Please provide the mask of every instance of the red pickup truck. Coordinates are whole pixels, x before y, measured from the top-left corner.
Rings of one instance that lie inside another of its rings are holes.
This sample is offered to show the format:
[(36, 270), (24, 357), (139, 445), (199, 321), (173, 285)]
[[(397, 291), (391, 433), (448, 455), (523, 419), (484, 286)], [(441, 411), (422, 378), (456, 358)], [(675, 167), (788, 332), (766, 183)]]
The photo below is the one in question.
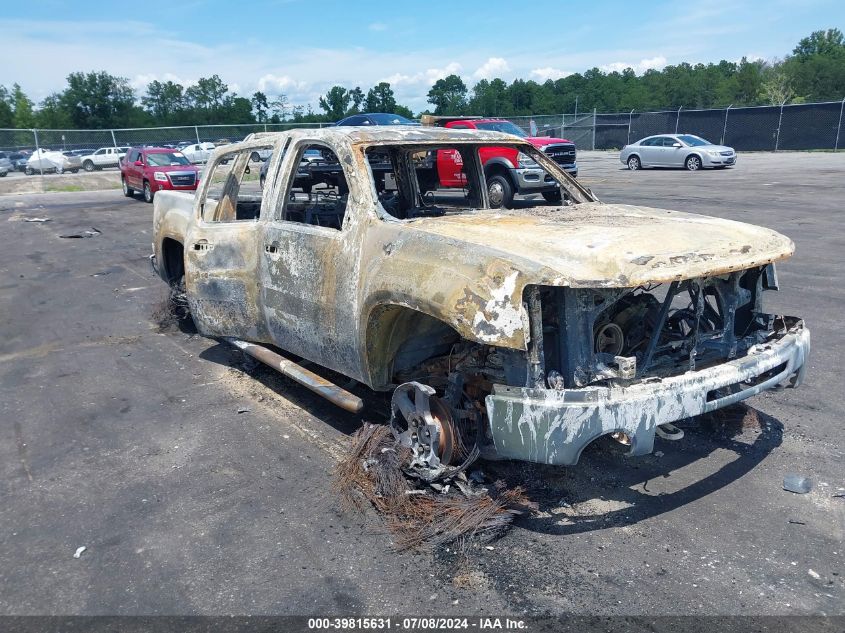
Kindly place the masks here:
[[(480, 156), (485, 172), (491, 207), (510, 207), (515, 194), (541, 193), (547, 201), (556, 202), (561, 201), (561, 191), (557, 183), (528, 156), (515, 150), (502, 147), (485, 147), (480, 150)], [(577, 176), (576, 148), (573, 142), (565, 139), (548, 137), (531, 137), (510, 121), (501, 119), (466, 117), (442, 117), (425, 115), (421, 118), (423, 125), (434, 125), (454, 129), (477, 129), (509, 133), (523, 138), (545, 153), (572, 176)], [(437, 156), (437, 170), (441, 188), (462, 187), (466, 182), (459, 153), (454, 150), (439, 150)]]

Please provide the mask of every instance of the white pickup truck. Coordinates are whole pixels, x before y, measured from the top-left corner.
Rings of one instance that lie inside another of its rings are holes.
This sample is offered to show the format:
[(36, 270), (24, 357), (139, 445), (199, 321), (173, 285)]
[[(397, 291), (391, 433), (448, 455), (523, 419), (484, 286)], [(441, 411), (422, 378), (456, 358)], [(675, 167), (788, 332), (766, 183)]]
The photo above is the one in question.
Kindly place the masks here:
[[(811, 336), (800, 318), (765, 312), (763, 295), (778, 289), (774, 264), (791, 256), (795, 246), (787, 237), (766, 228), (718, 218), (631, 205), (603, 203), (530, 141), (496, 131), (387, 126), (370, 128), (340, 127), (257, 134), (214, 151), (196, 193), (159, 191), (154, 200), (152, 265), (187, 305), (201, 334), (221, 338), (347, 410), (360, 411), (362, 398), (316, 373), (322, 366), (377, 391), (393, 391), (391, 424), (417, 457), (430, 466), (462, 463), (465, 449), (478, 448), (482, 455), (562, 465), (575, 464), (585, 446), (605, 435), (629, 446), (631, 456), (651, 453), (656, 432), (679, 439), (675, 421), (728, 406), (783, 383), (796, 387), (804, 377)], [(563, 201), (527, 200), (514, 209), (494, 209), (485, 182), (483, 155), (490, 146), (524, 153), (562, 186)], [(461, 154), (464, 190), (421, 190), (430, 166), (423, 158), (445, 151)], [(262, 189), (250, 156), (260, 150), (272, 151)], [(310, 194), (300, 185), (304, 156), (316, 149), (323, 159), (309, 167)], [(272, 345), (313, 363), (315, 372), (275, 352)]]
[(82, 157), (82, 166), (85, 171), (91, 172), (95, 170), (99, 170), (106, 167), (118, 167), (120, 162), (128, 151), (129, 147), (104, 147), (98, 149), (93, 153)]

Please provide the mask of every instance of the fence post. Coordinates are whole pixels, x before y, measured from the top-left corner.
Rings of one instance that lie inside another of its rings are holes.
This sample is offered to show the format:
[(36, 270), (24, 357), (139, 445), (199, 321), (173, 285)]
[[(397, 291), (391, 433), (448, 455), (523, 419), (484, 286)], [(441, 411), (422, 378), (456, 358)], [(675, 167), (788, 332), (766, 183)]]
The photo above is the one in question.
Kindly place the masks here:
[(565, 124), (565, 114), (561, 114), (561, 132), (560, 136), (564, 138)]
[(783, 109), (785, 104), (785, 100), (781, 105), (780, 109), (778, 125), (776, 135), (776, 139), (774, 151), (778, 151), (779, 143), (779, 139), (781, 128)]
[(267, 125), (265, 121), (264, 126), (264, 131), (266, 134), (267, 130)]
[(682, 107), (683, 106), (680, 106), (677, 112), (676, 119), (675, 134), (678, 134), (679, 124), (680, 114)]
[(197, 140), (197, 144), (201, 143), (198, 130), (198, 126), (195, 125), (194, 127), (195, 131), (195, 135)]
[(110, 131), (113, 142), (113, 147), (116, 148), (117, 148), (116, 138), (115, 137), (114, 130), (112, 129), (108, 130)]
[(594, 106), (593, 115), (593, 119), (592, 142), (592, 150), (595, 150), (596, 128), (597, 124), (597, 116), (596, 112), (598, 112)]
[(43, 177), (43, 157), (41, 154), (39, 142), (38, 138), (37, 129), (33, 129), (35, 143), (36, 149), (36, 154), (39, 158), (39, 171), (41, 176)]
[(838, 146), (840, 135), (842, 125), (843, 111), (845, 108), (845, 98), (843, 98), (841, 105), (840, 111), (840, 115), (837, 130), (835, 145), (834, 151), (838, 151)]
[(731, 110), (732, 104), (731, 104), (726, 108), (725, 119), (723, 128), (723, 132), (720, 144), (724, 145), (725, 141), (726, 133), (726, 129), (728, 118), (730, 108)]
[(627, 144), (630, 144), (631, 131), (632, 123), (632, 117), (634, 110), (635, 109), (632, 109), (629, 114), (629, 121), (627, 135)]

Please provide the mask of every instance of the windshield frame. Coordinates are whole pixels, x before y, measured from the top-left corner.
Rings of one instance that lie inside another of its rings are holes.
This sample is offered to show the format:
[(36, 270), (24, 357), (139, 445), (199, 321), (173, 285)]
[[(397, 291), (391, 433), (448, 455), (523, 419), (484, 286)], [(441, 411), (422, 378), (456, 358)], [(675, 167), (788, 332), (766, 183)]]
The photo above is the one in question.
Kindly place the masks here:
[[(598, 198), (588, 189), (582, 185), (551, 159), (529, 142), (525, 141), (518, 141), (498, 143), (480, 142), (476, 139), (466, 140), (450, 140), (422, 142), (414, 141), (393, 141), (385, 143), (371, 143), (359, 145), (357, 151), (362, 152), (363, 162), (367, 169), (369, 193), (376, 204), (376, 212), (380, 220), (392, 222), (409, 222), (418, 221), (425, 218), (420, 217), (403, 219), (390, 214), (381, 204), (376, 186), (376, 181), (368, 157), (368, 152), (374, 149), (400, 147), (405, 151), (412, 153), (429, 151), (451, 146), (462, 148), (466, 146), (475, 147), (473, 163), (477, 161), (483, 205), (474, 211), (481, 214), (495, 214), (503, 211), (490, 207), (480, 154), (481, 148), (511, 148), (528, 155), (548, 174), (552, 177), (567, 194), (572, 204), (598, 202)], [(418, 183), (414, 181), (414, 187), (418, 189)]]

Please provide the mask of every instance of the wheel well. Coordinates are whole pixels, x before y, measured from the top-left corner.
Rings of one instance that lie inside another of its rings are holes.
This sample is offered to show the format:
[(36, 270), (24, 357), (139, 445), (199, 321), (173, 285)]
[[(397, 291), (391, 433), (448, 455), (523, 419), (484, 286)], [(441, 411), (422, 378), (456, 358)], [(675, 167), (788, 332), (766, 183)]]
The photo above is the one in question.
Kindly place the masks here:
[(686, 156), (684, 160), (685, 164), (689, 158), (693, 156), (697, 157), (700, 161), (704, 161), (701, 155), (697, 152), (692, 152)]
[(629, 158), (636, 157), (641, 163), (641, 158), (639, 154), (635, 152), (633, 152), (627, 157), (626, 162), (631, 159)]
[(515, 190), (516, 186), (508, 169), (503, 165), (499, 163), (493, 163), (485, 167), (485, 180), (493, 176), (500, 175), (506, 178)]
[(167, 281), (172, 284), (181, 279), (184, 275), (184, 249), (181, 243), (171, 238), (165, 238), (162, 243), (162, 250), (163, 268)]
[(414, 366), (431, 357), (448, 353), (454, 343), (460, 340), (460, 335), (448, 324), (422, 312), (403, 306), (389, 304), (376, 307), (371, 313), (367, 326), (366, 335), (367, 367), (372, 387), (377, 390), (388, 388), (396, 371)]

